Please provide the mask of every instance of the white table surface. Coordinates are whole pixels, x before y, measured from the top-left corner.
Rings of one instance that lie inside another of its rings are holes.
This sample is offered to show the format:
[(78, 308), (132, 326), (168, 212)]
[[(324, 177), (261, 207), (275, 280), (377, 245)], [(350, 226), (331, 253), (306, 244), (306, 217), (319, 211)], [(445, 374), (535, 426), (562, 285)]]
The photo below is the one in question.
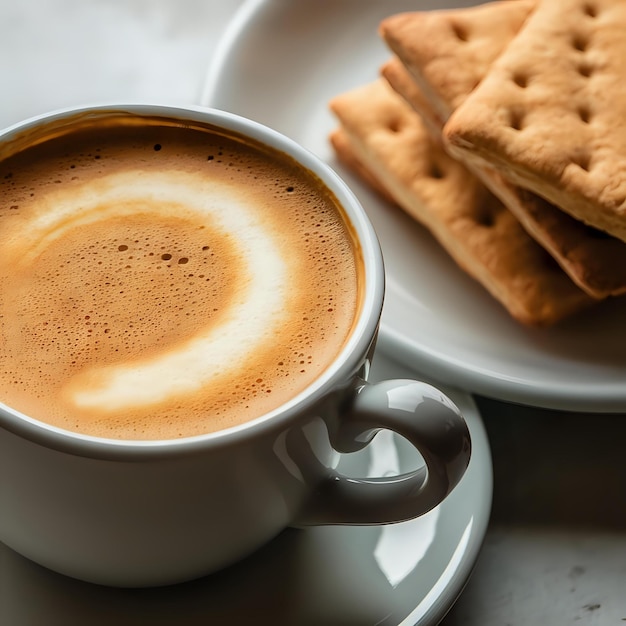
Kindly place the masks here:
[[(618, 416), (576, 415), (518, 407), (478, 398), (492, 446), (495, 485), (492, 523), (474, 573), (463, 594), (444, 621), (444, 625), (518, 626), (542, 624), (617, 624), (626, 622), (626, 469), (621, 445), (626, 439), (626, 418)], [(177, 104), (198, 103), (206, 70), (219, 35), (241, 0), (0, 0), (0, 128), (54, 108), (98, 102), (149, 101)], [(53, 616), (36, 614), (36, 598), (24, 600), (24, 610), (5, 594), (11, 592), (9, 564), (0, 559), (0, 625), (21, 626), (55, 624)]]

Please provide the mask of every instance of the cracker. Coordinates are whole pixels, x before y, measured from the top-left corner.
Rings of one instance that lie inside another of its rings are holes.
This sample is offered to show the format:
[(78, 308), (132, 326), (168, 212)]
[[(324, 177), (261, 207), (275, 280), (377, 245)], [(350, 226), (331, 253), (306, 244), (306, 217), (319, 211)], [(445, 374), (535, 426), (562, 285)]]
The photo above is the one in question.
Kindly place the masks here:
[(425, 97), (422, 89), (414, 79), (400, 59), (394, 56), (381, 66), (381, 74), (395, 91), (420, 115), (427, 128), (430, 132), (433, 139), (442, 143), (442, 128), (449, 115), (447, 115), (443, 119), (436, 111), (430, 100)]
[[(454, 11), (435, 11), (427, 14), (415, 13), (388, 18), (386, 27), (381, 26), (398, 51), (403, 55), (402, 61), (414, 80), (426, 86), (440, 112), (439, 119), (445, 120), (457, 105), (463, 102), (522, 24), (529, 10), (514, 11), (516, 3), (491, 3), (474, 9), (462, 9)], [(474, 165), (473, 170), (483, 181), (515, 214), (530, 234), (551, 253), (575, 282), (593, 297), (601, 298), (626, 292), (626, 245), (616, 238), (603, 236), (596, 229), (588, 227), (539, 197), (512, 184), (491, 168), (479, 168)], [(402, 68), (395, 62), (382, 69), (391, 83), (422, 114), (429, 117), (428, 103), (406, 91), (407, 76), (402, 74)], [(451, 23), (463, 26), (466, 42), (457, 37)], [(425, 26), (432, 30), (432, 36), (426, 37)]]
[(404, 210), (429, 229), (460, 267), (480, 282), (517, 320), (530, 325), (550, 325), (589, 305), (593, 300), (576, 287), (549, 255), (526, 233), (514, 216), (459, 163), (450, 157), (431, 137), (420, 118), (384, 80), (380, 80), (335, 97), (329, 104), (350, 142), (354, 158), (371, 172)]
[(352, 147), (350, 139), (347, 134), (341, 127), (331, 132), (329, 138), (332, 146), (340, 161), (351, 170), (355, 173), (387, 202), (395, 203), (394, 198), (380, 182), (374, 173), (362, 164), (357, 157)]
[(456, 154), (473, 162), (493, 166), (514, 183), (528, 188), (583, 222), (626, 241), (626, 132), (624, 122), (626, 106), (626, 3), (622, 0), (540, 0), (536, 8), (479, 85), (454, 112), (445, 127), (445, 137)]
[[(626, 293), (626, 242), (603, 233), (572, 217), (537, 195), (509, 182), (498, 172), (490, 168), (469, 164), (470, 168), (495, 195), (515, 214), (529, 234), (551, 254), (575, 283), (593, 297), (599, 298)], [(434, 113), (404, 64), (396, 57), (386, 63), (381, 69), (382, 73), (396, 91), (404, 97), (422, 116), (432, 133), (439, 137), (441, 132), (441, 118)], [(462, 55), (455, 65), (458, 73), (465, 64)], [(440, 94), (440, 102), (446, 101)], [(471, 65), (467, 71), (473, 73)], [(438, 91), (437, 86), (433, 85), (433, 90)], [(452, 104), (447, 107), (452, 111)]]
[(508, 0), (497, 2), (491, 2), (470, 8), (407, 12), (389, 16), (380, 23), (379, 32), (389, 47), (404, 63), (418, 84), (419, 88), (443, 122), (476, 86), (485, 75), (493, 62), (516, 34), (535, 6), (535, 0)]

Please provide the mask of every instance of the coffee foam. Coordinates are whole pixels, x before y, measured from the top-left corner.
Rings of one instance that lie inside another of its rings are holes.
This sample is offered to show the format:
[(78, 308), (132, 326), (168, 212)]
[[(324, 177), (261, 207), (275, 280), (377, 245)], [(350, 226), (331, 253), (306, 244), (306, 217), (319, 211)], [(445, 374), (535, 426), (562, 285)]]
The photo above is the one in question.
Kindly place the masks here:
[[(229, 310), (221, 324), (202, 329), (191, 339), (156, 356), (113, 366), (89, 369), (71, 380), (68, 386), (69, 398), (78, 408), (96, 410), (103, 405), (115, 410), (161, 403), (170, 398), (195, 392), (213, 378), (229, 370), (241, 368), (244, 360), (251, 357), (265, 337), (271, 336), (284, 320), (286, 313), (282, 305), (288, 296), (287, 259), (283, 258), (280, 247), (270, 228), (264, 225), (258, 212), (250, 211), (232, 187), (221, 184), (184, 180), (188, 177), (180, 172), (161, 173), (157, 176), (139, 172), (129, 172), (99, 182), (100, 191), (94, 196), (89, 185), (88, 198), (76, 198), (80, 212), (79, 223), (106, 218), (109, 212), (117, 217), (138, 212), (136, 204), (141, 206), (148, 197), (151, 213), (165, 217), (192, 211), (199, 229), (209, 227), (221, 238), (228, 238), (235, 247), (241, 269), (230, 289)], [(73, 221), (78, 212), (64, 203), (68, 215), (54, 216), (63, 223), (52, 225), (51, 233), (56, 237), (63, 237), (65, 229), (79, 226)]]
[(8, 162), (2, 189), (0, 259), (5, 270), (0, 280), (4, 349), (0, 388), (8, 404), (55, 425), (99, 436), (154, 439), (200, 434), (240, 423), (279, 406), (313, 381), (340, 350), (354, 323), (359, 291), (354, 246), (338, 209), (313, 180), (270, 157), (221, 137), (196, 137), (201, 133), (171, 129), (157, 132), (164, 143), (153, 143), (154, 128), (145, 136), (135, 131), (127, 138), (97, 136), (99, 149), (88, 151), (85, 141), (40, 149), (40, 156)]

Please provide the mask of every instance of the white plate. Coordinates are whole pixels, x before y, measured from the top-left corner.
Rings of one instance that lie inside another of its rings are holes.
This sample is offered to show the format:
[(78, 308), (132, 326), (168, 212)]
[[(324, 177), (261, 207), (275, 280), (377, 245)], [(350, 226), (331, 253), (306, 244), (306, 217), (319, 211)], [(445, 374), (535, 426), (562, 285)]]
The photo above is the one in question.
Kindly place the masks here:
[(429, 372), (435, 378), (490, 397), (541, 407), (591, 411), (626, 411), (626, 301), (607, 303), (557, 328), (540, 330), (521, 327), (478, 285), (461, 272), (420, 225), (381, 201), (337, 162), (326, 138), (336, 123), (326, 107), (330, 97), (375, 78), (381, 63), (390, 56), (377, 34), (377, 25), (384, 16), (405, 10), (471, 5), (472, 1), (400, 0), (250, 0), (244, 4), (222, 40), (209, 71), (203, 103), (258, 120), (290, 136), (332, 165), (356, 192), (377, 229), (385, 257), (388, 277), (388, 290), (381, 331), (381, 348), (407, 363)]
[[(367, 625), (407, 626), (435, 624), (446, 614), (462, 590), (475, 564), (487, 527), (491, 507), (492, 485), (491, 459), (484, 427), (471, 398), (463, 393), (447, 390), (466, 417), (472, 440), (472, 455), (468, 469), (458, 486), (440, 506), (419, 519), (394, 525), (369, 527), (322, 527), (304, 530), (289, 529), (250, 558), (218, 574), (176, 587), (141, 590), (120, 590), (85, 584), (48, 571), (20, 557), (0, 543), (0, 624), (22, 625), (47, 624), (106, 626), (223, 624), (270, 624), (274, 626)], [(394, 473), (416, 468), (419, 462), (407, 443), (379, 433), (369, 450), (344, 457), (341, 469), (366, 474)], [(371, 379), (412, 376), (405, 367), (394, 365), (376, 356)]]

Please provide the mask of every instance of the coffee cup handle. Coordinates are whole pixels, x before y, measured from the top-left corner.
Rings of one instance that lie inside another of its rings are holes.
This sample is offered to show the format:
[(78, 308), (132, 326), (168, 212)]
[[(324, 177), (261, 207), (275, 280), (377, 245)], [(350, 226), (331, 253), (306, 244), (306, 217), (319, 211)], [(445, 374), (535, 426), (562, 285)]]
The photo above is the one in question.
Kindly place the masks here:
[(441, 503), (462, 478), (469, 463), (471, 448), (470, 434), (466, 423), (459, 410), (445, 394), (427, 383), (406, 379), (396, 379), (373, 384), (364, 382), (358, 386), (352, 403), (331, 427), (330, 440), (333, 447), (340, 453), (354, 452), (365, 447), (380, 429), (390, 429), (407, 439), (423, 457), (425, 465), (418, 470), (397, 476), (372, 478), (354, 478), (335, 472), (330, 473), (317, 488), (294, 525), (299, 526), (323, 525), (371, 525), (404, 521), (424, 514)]

